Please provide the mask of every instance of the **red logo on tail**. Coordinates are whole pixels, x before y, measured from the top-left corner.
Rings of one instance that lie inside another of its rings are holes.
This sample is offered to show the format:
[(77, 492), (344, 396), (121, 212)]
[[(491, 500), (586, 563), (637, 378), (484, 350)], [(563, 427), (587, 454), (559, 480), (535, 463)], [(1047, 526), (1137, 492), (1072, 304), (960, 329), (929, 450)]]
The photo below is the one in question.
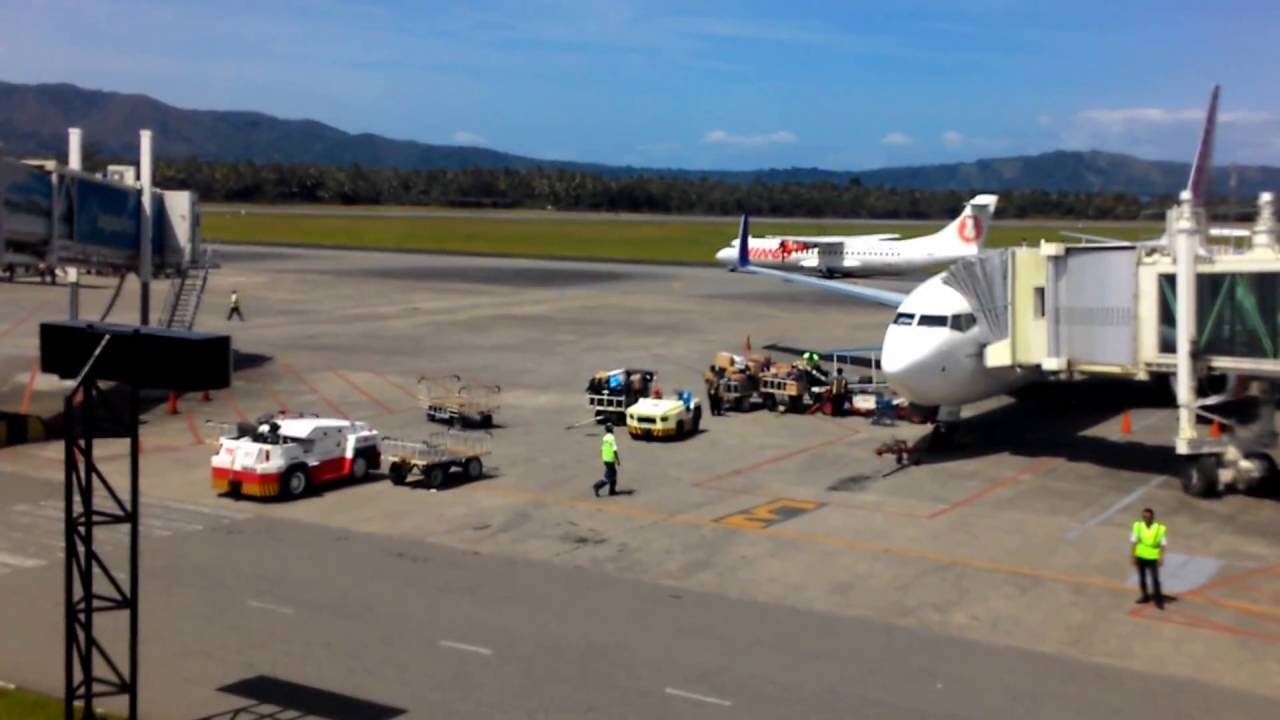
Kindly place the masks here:
[(982, 233), (982, 224), (980, 219), (973, 215), (967, 215), (962, 217), (958, 229), (958, 233), (961, 240), (968, 244), (976, 243), (978, 238)]

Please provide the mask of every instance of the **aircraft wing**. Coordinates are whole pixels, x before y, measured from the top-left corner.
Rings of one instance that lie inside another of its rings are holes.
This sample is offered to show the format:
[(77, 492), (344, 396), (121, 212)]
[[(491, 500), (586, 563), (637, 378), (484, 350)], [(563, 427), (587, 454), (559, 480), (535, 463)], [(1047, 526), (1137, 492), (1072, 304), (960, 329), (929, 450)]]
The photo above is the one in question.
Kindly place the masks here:
[(886, 240), (897, 240), (903, 237), (897, 233), (878, 233), (874, 234), (854, 235), (771, 235), (759, 236), (753, 239), (760, 240), (790, 240), (800, 243), (807, 243), (817, 245), (840, 245), (851, 241)]
[(1252, 237), (1252, 231), (1248, 229), (1225, 227), (1209, 227), (1208, 234), (1212, 237), (1247, 238)]
[[(757, 241), (767, 240), (772, 241), (790, 241), (800, 245), (830, 246), (842, 244), (846, 238), (835, 236), (798, 236), (764, 235), (751, 238)], [(741, 242), (740, 238), (731, 243), (735, 246)]]
[[(881, 352), (881, 346), (866, 346), (854, 348), (833, 349), (814, 351), (822, 361), (835, 362), (838, 357), (842, 364), (855, 365), (869, 368), (876, 364), (875, 359)], [(797, 347), (779, 344), (764, 345), (765, 350), (799, 357), (812, 350)]]
[(1077, 239), (1104, 245), (1116, 245), (1131, 246), (1162, 242), (1162, 238), (1155, 238), (1147, 240), (1137, 241), (1130, 241), (1107, 237), (1067, 231), (1060, 231), (1061, 235)]
[(851, 283), (829, 281), (803, 274), (799, 274), (755, 266), (749, 262), (749, 218), (743, 214), (740, 228), (737, 266), (740, 272), (764, 275), (792, 283), (808, 286), (860, 300), (889, 307), (896, 308), (905, 300), (907, 294), (873, 288)]

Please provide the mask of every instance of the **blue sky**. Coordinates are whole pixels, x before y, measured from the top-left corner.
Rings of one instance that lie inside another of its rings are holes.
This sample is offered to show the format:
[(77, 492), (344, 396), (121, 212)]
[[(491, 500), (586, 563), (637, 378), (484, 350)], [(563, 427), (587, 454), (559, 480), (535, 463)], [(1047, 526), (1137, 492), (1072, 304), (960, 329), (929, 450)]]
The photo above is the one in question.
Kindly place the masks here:
[(539, 157), (661, 166), (738, 169), (796, 165), (845, 169), (964, 160), (1067, 148), (1123, 151), (1158, 159), (1189, 160), (1211, 83), (1224, 83), (1218, 161), (1280, 164), (1280, 84), (1276, 78), (1280, 1), (1200, 2), (994, 0), (839, 2), (513, 0), (491, 2), (288, 0), (185, 2), (178, 0), (0, 0), (0, 79), (21, 82), (67, 81), (102, 89), (145, 93), (186, 108), (259, 110), (284, 117), (313, 118), (347, 130), (436, 143), (476, 144)]

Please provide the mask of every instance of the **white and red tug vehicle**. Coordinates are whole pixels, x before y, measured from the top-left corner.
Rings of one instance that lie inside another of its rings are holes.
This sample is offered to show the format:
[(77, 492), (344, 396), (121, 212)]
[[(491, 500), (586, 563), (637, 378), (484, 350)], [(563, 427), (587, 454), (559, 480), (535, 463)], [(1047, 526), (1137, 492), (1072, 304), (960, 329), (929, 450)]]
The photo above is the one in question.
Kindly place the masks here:
[(219, 491), (239, 495), (293, 499), (304, 495), (317, 485), (345, 479), (363, 480), (371, 470), (379, 470), (382, 460), (380, 433), (366, 423), (353, 420), (282, 414), (269, 418), (262, 418), (258, 424), (238, 424), (233, 431), (219, 434), (219, 448), (211, 460), (212, 486)]

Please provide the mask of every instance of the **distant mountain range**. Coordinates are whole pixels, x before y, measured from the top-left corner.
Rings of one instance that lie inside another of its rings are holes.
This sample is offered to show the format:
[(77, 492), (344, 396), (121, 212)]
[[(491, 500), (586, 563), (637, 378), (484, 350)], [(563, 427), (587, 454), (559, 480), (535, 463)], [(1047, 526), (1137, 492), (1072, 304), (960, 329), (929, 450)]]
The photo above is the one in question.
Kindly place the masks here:
[[(805, 168), (768, 169), (757, 171), (704, 171), (636, 167), (537, 159), (485, 148), (421, 143), (367, 134), (352, 134), (313, 120), (287, 120), (257, 112), (189, 110), (171, 106), (148, 96), (85, 89), (69, 84), (17, 84), (0, 82), (0, 154), (15, 156), (63, 156), (67, 126), (83, 127), (90, 146), (103, 156), (128, 159), (137, 155), (137, 129), (150, 127), (157, 135), (157, 155), (166, 158), (197, 157), (204, 160), (269, 162), (413, 169), (512, 168), (552, 167), (616, 176), (652, 175), (707, 177), (736, 182), (847, 182), (856, 176), (865, 185), (931, 190), (980, 190), (1119, 191), (1148, 195), (1173, 194), (1185, 186), (1190, 167), (1185, 163), (1146, 160), (1128, 155), (1095, 151), (1056, 151), (1036, 155), (977, 160), (973, 162), (846, 171)], [(1216, 167), (1213, 178), (1215, 193), (1228, 192), (1230, 171), (1236, 172), (1237, 196), (1246, 201), (1259, 191), (1280, 189), (1280, 168), (1264, 166)]]

